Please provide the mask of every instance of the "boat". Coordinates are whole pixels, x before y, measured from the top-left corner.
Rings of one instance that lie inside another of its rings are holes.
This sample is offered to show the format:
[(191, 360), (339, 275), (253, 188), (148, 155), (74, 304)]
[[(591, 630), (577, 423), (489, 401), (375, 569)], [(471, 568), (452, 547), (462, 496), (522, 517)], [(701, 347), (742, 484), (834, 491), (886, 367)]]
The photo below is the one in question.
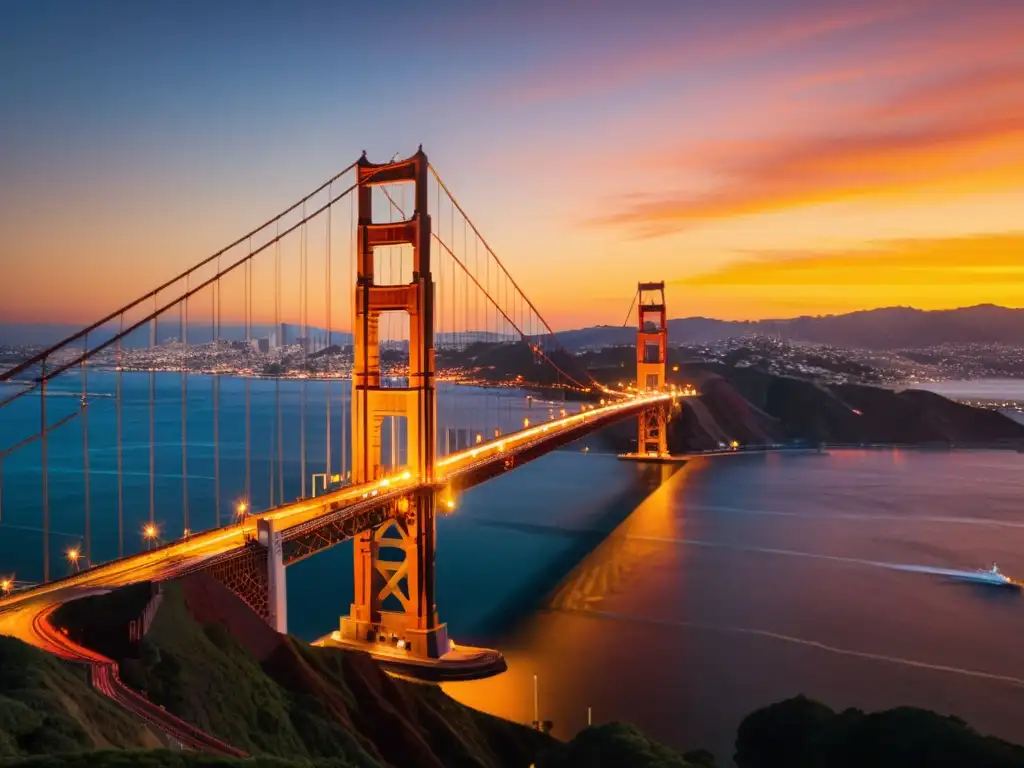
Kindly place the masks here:
[(997, 564), (993, 563), (990, 569), (980, 569), (965, 576), (971, 580), (981, 583), (1020, 589), (1022, 584), (999, 571)]

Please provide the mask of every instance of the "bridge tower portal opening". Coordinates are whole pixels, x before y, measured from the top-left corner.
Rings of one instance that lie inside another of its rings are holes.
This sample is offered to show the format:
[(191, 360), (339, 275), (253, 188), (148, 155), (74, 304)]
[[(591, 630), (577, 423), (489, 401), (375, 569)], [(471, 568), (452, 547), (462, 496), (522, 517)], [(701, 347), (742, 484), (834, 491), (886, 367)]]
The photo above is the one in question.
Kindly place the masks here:
[[(637, 306), (638, 322), (637, 345), (637, 388), (641, 391), (664, 391), (666, 382), (667, 348), (667, 318), (664, 291), (664, 282), (638, 284)], [(668, 455), (667, 436), (669, 409), (665, 407), (656, 407), (644, 412), (639, 418), (637, 453), (643, 455), (655, 453), (659, 456)]]
[[(353, 548), (355, 593), (349, 616), (341, 619), (340, 634), (346, 640), (394, 645), (417, 657), (438, 658), (450, 650), (446, 627), (438, 621), (435, 592), (435, 496), (432, 486), (435, 469), (436, 405), (434, 330), (434, 290), (430, 255), (431, 223), (428, 211), (428, 160), (422, 148), (410, 158), (385, 164), (371, 164), (364, 155), (358, 162), (357, 278), (355, 302), (352, 413), (353, 484), (371, 482), (383, 476), (389, 463), (382, 454), (382, 429), (386, 420), (404, 419), (406, 469), (422, 488), (397, 504), (397, 514), (375, 529), (356, 535)], [(404, 311), (409, 319), (409, 384), (402, 388), (381, 386), (379, 327), (381, 313)], [(411, 218), (397, 223), (374, 223), (372, 197), (373, 186), (404, 182), (413, 184), (415, 205)], [(378, 285), (374, 272), (374, 248), (410, 244), (414, 256), (411, 282), (399, 285)]]

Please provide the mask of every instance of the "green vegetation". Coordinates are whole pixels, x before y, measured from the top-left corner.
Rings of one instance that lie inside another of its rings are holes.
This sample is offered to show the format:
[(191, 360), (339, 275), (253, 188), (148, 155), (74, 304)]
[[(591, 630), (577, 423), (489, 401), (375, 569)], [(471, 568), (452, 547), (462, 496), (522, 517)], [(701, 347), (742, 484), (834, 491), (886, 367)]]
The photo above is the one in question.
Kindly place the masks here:
[(313, 648), (293, 639), (273, 637), (268, 654), (260, 660), (219, 621), (200, 625), (189, 612), (180, 584), (169, 584), (146, 640), (141, 645), (139, 658), (122, 665), (122, 680), (144, 691), (150, 699), (197, 727), (247, 752), (312, 759), (333, 758), (348, 766), (472, 766), (481, 768), (525, 765), (552, 740), (525, 727), (472, 710), (452, 700), (437, 687), (396, 680), (384, 674), (368, 656), (333, 649)]
[(740, 768), (864, 768), (905, 768), (909, 766), (969, 766), (973, 768), (1024, 768), (1024, 748), (992, 737), (982, 736), (960, 719), (942, 716), (926, 710), (904, 707), (868, 714), (853, 708), (837, 714), (824, 705), (803, 697), (797, 697), (758, 710), (743, 720), (737, 735), (735, 761)]
[(90, 688), (85, 667), (68, 663), (15, 639), (0, 636), (0, 759), (22, 756), (77, 751), (113, 746), (124, 747), (154, 747), (159, 745), (158, 739), (136, 720)]
[(178, 585), (170, 584), (147, 637), (141, 645), (139, 662), (124, 664), (121, 679), (145, 692), (150, 699), (195, 726), (241, 749), (254, 754), (266, 753), (298, 757), (335, 756), (343, 760), (342, 765), (373, 766), (378, 765), (360, 746), (350, 731), (325, 719), (318, 702), (296, 700), (265, 674), (260, 665), (222, 625), (213, 623), (201, 627), (188, 613)]

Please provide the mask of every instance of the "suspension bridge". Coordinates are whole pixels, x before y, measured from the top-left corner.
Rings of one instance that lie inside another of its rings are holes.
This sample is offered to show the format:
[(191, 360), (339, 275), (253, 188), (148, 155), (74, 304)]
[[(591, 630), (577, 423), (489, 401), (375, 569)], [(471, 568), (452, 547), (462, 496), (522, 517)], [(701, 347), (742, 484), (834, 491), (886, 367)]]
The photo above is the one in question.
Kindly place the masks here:
[(37, 618), (65, 601), (139, 581), (159, 581), (202, 570), (235, 592), (278, 631), (286, 632), (285, 567), (352, 538), (355, 595), (332, 640), (407, 667), (472, 677), (505, 668), (498, 652), (455, 646), (437, 612), (434, 576), (436, 517), (454, 510), (460, 493), (603, 427), (629, 418), (638, 420), (637, 457), (665, 457), (667, 415), (681, 394), (667, 390), (663, 284), (640, 285), (637, 386), (628, 392), (606, 389), (577, 364), (420, 150), (410, 158), (379, 164), (360, 159), (251, 232), (105, 317), (0, 373), (0, 422), (6, 445), (0, 445), (0, 527), (7, 542), (19, 541), (1, 584), (0, 631), (48, 648)]

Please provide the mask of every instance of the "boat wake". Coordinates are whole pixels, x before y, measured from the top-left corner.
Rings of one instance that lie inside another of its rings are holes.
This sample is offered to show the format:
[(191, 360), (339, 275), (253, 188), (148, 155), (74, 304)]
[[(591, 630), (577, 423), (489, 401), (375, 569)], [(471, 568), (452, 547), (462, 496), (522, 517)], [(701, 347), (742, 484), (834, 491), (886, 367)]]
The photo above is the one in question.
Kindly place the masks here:
[(628, 535), (628, 539), (692, 546), (727, 549), (740, 551), (796, 557), (855, 564), (907, 572), (920, 573), (997, 586), (1020, 587), (1021, 583), (1007, 577), (998, 571), (995, 565), (990, 570), (975, 570), (955, 569), (921, 565), (905, 564), (829, 555), (785, 549), (725, 544), (701, 540), (637, 535)]

